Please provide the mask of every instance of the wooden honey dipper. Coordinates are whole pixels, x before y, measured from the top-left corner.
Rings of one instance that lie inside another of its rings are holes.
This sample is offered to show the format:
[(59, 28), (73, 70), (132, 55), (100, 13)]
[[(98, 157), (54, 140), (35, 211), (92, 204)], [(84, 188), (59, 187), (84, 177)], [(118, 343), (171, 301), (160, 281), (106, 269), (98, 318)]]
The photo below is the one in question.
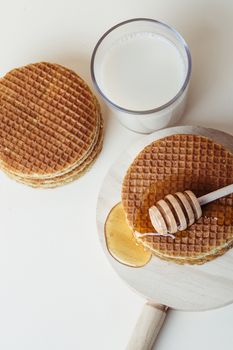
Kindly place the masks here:
[(184, 191), (184, 193), (178, 192), (173, 195), (171, 194), (166, 195), (164, 199), (159, 200), (154, 206), (150, 207), (149, 212), (150, 219), (152, 224), (156, 231), (162, 235), (171, 234), (184, 230), (191, 225), (202, 216), (202, 211), (201, 206), (215, 200), (233, 193), (233, 184), (232, 184), (197, 198), (193, 192), (189, 190)]

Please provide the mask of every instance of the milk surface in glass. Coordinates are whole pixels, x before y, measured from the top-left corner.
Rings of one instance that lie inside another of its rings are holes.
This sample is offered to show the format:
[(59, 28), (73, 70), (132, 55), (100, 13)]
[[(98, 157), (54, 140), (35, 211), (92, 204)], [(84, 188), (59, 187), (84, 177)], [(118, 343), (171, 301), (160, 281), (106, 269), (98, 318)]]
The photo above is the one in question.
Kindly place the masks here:
[(153, 109), (162, 106), (171, 100), (179, 91), (184, 83), (186, 71), (184, 60), (176, 46), (169, 40), (159, 34), (147, 32), (136, 32), (127, 34), (114, 42), (106, 53), (102, 61), (99, 84), (103, 92), (108, 99), (117, 105), (125, 109), (136, 111), (143, 111)]

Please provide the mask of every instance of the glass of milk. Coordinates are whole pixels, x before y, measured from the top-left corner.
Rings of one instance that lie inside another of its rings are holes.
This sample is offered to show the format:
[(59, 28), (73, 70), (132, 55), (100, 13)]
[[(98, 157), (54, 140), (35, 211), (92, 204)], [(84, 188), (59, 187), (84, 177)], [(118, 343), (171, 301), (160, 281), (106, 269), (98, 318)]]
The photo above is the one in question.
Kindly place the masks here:
[(97, 89), (122, 124), (127, 128), (140, 133), (149, 133), (173, 124), (180, 118), (184, 110), (187, 93), (191, 72), (191, 57), (189, 49), (183, 38), (175, 29), (161, 22), (151, 19), (138, 18), (128, 20), (116, 25), (110, 29), (100, 38), (93, 51), (91, 62), (91, 72), (93, 81)]

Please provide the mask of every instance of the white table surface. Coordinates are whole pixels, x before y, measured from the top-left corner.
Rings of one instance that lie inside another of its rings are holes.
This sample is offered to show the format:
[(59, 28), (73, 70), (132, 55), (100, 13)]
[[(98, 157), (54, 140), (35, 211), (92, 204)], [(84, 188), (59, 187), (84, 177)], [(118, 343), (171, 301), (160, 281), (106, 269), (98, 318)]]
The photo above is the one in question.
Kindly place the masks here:
[[(89, 173), (75, 183), (52, 190), (36, 190), (17, 183), (0, 173), (0, 349), (7, 350), (67, 350), (124, 350), (144, 301), (127, 287), (113, 271), (100, 247), (96, 231), (95, 218), (96, 199), (101, 182), (108, 168), (114, 160), (138, 135), (123, 128), (115, 121), (110, 112), (103, 108), (106, 120), (106, 132), (103, 150), (98, 160)], [(90, 83), (89, 63), (92, 50), (100, 35), (111, 26), (123, 20), (134, 17), (149, 17), (164, 21), (176, 27), (186, 39), (191, 49), (193, 60), (193, 72), (187, 109), (180, 124), (193, 124), (215, 128), (233, 133), (233, 102), (232, 98), (233, 78), (233, 48), (232, 43), (233, 21), (233, 2), (209, 0), (92, 0), (21, 0), (0, 0), (0, 48), (0, 75), (14, 67), (43, 60), (59, 63), (76, 70)], [(200, 313), (171, 311), (155, 346), (156, 350), (233, 349), (232, 325), (233, 321), (233, 305), (218, 310)]]

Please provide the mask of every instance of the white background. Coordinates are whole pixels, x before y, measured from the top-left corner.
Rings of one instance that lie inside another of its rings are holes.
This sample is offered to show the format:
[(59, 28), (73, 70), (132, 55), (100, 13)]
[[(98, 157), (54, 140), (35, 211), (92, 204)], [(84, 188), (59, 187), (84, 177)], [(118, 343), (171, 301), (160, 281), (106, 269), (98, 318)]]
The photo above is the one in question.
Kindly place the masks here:
[[(1, 173), (0, 180), (0, 350), (17, 350), (68, 350), (123, 350), (144, 302), (142, 298), (132, 292), (114, 273), (102, 251), (98, 240), (95, 223), (96, 199), (101, 182), (108, 168), (117, 156), (138, 136), (120, 126), (103, 106), (106, 122), (106, 133), (103, 151), (91, 171), (75, 183), (53, 190), (35, 190), (14, 182)], [(184, 116), (180, 123), (207, 126), (233, 133), (233, 47), (232, 43), (233, 23), (233, 1), (207, 0), (97, 0), (62, 0), (24, 0), (20, 1), (0, 0), (0, 75), (14, 67), (37, 61), (45, 60), (62, 64), (73, 69), (90, 82), (89, 63), (93, 47), (103, 32), (116, 23), (132, 17), (149, 17), (164, 21), (173, 26), (185, 37), (191, 49), (193, 60), (193, 71), (188, 105)], [(233, 305), (218, 310), (201, 313), (171, 311), (155, 347), (159, 350), (222, 349), (227, 350), (233, 348)]]

